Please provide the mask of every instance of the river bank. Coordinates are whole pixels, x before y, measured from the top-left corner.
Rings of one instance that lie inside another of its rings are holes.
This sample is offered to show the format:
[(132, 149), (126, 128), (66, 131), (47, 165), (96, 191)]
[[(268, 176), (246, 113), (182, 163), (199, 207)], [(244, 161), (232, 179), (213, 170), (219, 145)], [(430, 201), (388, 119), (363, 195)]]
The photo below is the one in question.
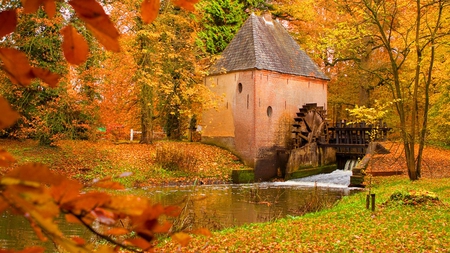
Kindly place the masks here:
[(374, 177), (371, 191), (376, 197), (376, 206), (375, 211), (366, 209), (366, 200), (367, 190), (344, 198), (332, 208), (300, 216), (287, 218), (268, 223), (247, 225), (212, 233), (211, 237), (199, 236), (195, 237), (187, 247), (181, 248), (169, 239), (161, 242), (155, 252), (447, 252), (450, 247), (450, 178), (432, 179), (424, 179), (414, 182), (409, 181), (406, 176)]
[(55, 147), (41, 146), (35, 141), (29, 140), (20, 141), (0, 139), (0, 148), (10, 152), (17, 161), (12, 167), (0, 169), (0, 176), (12, 168), (28, 162), (37, 162), (45, 164), (53, 170), (66, 176), (84, 182), (88, 182), (97, 178), (112, 177), (117, 176), (125, 172), (133, 172), (129, 177), (116, 179), (127, 187), (140, 187), (174, 185), (210, 184), (231, 183), (231, 170), (247, 169), (234, 154), (228, 151), (217, 147), (194, 142), (178, 142), (160, 141), (148, 145), (126, 142), (118, 144), (107, 141), (92, 142), (88, 141), (59, 141)]

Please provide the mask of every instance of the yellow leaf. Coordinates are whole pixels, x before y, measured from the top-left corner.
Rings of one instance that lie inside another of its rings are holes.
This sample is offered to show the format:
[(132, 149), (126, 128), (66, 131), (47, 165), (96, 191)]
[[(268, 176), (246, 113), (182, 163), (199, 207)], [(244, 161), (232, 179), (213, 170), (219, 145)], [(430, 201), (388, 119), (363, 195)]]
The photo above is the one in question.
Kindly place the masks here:
[(17, 84), (24, 86), (30, 85), (33, 77), (29, 63), (25, 53), (15, 49), (9, 48), (0, 48), (0, 58), (3, 62), (3, 69), (10, 79), (12, 83)]
[(46, 83), (51, 87), (53, 88), (56, 87), (59, 81), (60, 77), (58, 74), (53, 73), (50, 71), (46, 69), (35, 67), (32, 68), (32, 74), (33, 72), (34, 76), (40, 79)]
[(16, 10), (6, 10), (8, 11), (4, 11), (0, 12), (0, 25), (1, 23), (0, 30), (0, 38), (10, 33), (14, 32), (15, 29), (17, 25), (17, 17)]
[(144, 0), (141, 5), (141, 15), (143, 22), (148, 24), (154, 21), (156, 18), (159, 12), (160, 6), (160, 0)]
[(64, 39), (62, 45), (63, 52), (66, 59), (70, 64), (78, 65), (86, 61), (88, 57), (89, 51), (89, 47), (86, 41), (83, 36), (78, 33), (75, 28), (70, 25), (68, 25), (61, 30), (61, 34), (63, 35)]
[[(8, 101), (2, 97), (0, 95), (0, 111), (2, 112), (0, 115), (0, 129), (4, 129), (9, 127), (13, 125), (19, 118), (20, 117), (19, 113), (18, 113), (12, 109)], [(6, 154), (2, 153), (3, 157), (4, 157), (8, 156)], [(5, 158), (7, 160), (1, 160), (5, 162), (9, 159)]]
[(191, 239), (190, 235), (186, 233), (182, 232), (177, 232), (179, 233), (176, 233), (171, 236), (173, 240), (174, 240), (180, 244), (182, 246), (187, 246), (189, 243)]

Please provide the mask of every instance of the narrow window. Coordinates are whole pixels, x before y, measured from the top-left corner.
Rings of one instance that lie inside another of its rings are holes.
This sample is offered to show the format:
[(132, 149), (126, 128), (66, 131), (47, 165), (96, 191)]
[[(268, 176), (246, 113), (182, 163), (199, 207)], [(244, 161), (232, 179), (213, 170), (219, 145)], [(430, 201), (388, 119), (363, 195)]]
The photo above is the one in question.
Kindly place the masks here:
[(247, 94), (247, 109), (249, 109), (249, 94)]
[(272, 116), (272, 108), (270, 105), (267, 109), (267, 116), (270, 117)]
[(238, 86), (238, 92), (241, 93), (243, 89), (243, 87), (242, 83), (239, 83)]

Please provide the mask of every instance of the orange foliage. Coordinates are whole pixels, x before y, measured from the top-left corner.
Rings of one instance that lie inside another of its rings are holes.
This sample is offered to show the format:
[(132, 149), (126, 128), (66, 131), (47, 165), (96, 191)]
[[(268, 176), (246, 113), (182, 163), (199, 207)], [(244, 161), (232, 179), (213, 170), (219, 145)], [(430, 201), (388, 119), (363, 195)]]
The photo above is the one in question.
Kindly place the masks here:
[[(177, 213), (173, 207), (166, 208), (158, 204), (154, 205), (145, 199), (133, 196), (116, 196), (95, 189), (102, 188), (120, 189), (124, 187), (112, 181), (112, 178), (106, 178), (88, 186), (55, 173), (46, 166), (41, 164), (25, 164), (14, 169), (0, 178), (0, 212), (10, 209), (16, 214), (22, 215), (27, 218), (35, 232), (41, 240), (50, 239), (69, 252), (91, 252), (94, 247), (81, 238), (66, 238), (53, 220), (62, 213), (66, 216), (69, 222), (77, 221), (83, 224), (96, 234), (111, 243), (122, 248), (138, 252), (151, 250), (153, 246), (152, 241), (157, 233), (168, 233), (170, 226), (169, 222), (160, 223), (158, 219), (163, 215), (173, 215)], [(70, 4), (78, 16), (101, 44), (109, 51), (120, 52), (119, 32), (102, 7), (96, 0), (70, 0)], [(59, 75), (52, 73), (48, 70), (31, 66), (25, 54), (18, 50), (11, 48), (0, 48), (0, 58), (3, 63), (2, 68), (13, 84), (28, 86), (33, 78), (38, 78), (45, 82), (51, 87), (55, 87), (60, 79)], [(80, 64), (87, 59), (88, 51), (87, 44), (84, 39), (72, 26), (68, 25), (60, 31), (64, 37), (62, 49), (67, 61), (72, 64)], [(42, 5), (49, 19), (56, 15), (56, 2), (52, 0), (22, 0), (23, 13), (35, 13)], [(0, 38), (13, 32), (17, 24), (16, 9), (0, 11)], [(0, 96), (0, 130), (10, 126), (15, 123), (19, 116), (17, 112), (13, 111), (7, 101)], [(144, 22), (150, 22), (156, 18), (157, 12), (157, 1), (145, 1), (142, 9)], [(129, 218), (132, 230), (139, 236), (131, 238), (131, 231), (125, 230), (115, 226), (118, 219)], [(15, 159), (5, 150), (0, 148), (0, 166), (9, 166)], [(97, 231), (90, 225), (95, 220), (112, 228), (105, 235)], [(0, 253), (12, 252), (37, 253), (45, 251), (42, 247), (31, 247), (21, 251), (0, 250)], [(178, 0), (176, 4), (186, 9), (193, 10), (193, 6), (198, 0)], [(189, 242), (190, 236), (183, 233), (174, 234), (174, 238), (184, 246)], [(98, 252), (117, 252), (118, 247), (100, 246)], [(129, 237), (125, 239), (113, 239), (106, 235), (123, 234)], [(128, 79), (122, 79), (126, 84)]]

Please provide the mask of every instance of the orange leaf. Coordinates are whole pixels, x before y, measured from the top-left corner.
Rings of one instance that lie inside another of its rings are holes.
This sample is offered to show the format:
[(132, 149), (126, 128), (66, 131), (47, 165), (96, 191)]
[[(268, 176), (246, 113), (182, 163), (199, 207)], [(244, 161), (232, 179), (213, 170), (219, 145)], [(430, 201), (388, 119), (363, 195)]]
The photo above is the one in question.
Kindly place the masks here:
[(83, 36), (78, 33), (75, 28), (73, 28), (70, 24), (61, 30), (61, 34), (63, 35), (64, 39), (62, 45), (63, 52), (66, 59), (70, 64), (78, 65), (86, 61), (89, 53), (89, 47), (86, 41)]
[(179, 232), (177, 233), (176, 233), (171, 236), (173, 240), (174, 240), (180, 244), (182, 246), (187, 246), (189, 243), (191, 239), (191, 236), (188, 234), (183, 232)]
[(190, 233), (194, 234), (207, 236), (211, 236), (212, 235), (211, 233), (208, 229), (204, 228), (201, 228), (194, 230)]
[[(20, 117), (19, 113), (18, 113), (12, 109), (8, 101), (2, 97), (0, 95), (0, 111), (2, 112), (0, 115), (0, 129), (4, 129), (9, 127), (13, 125), (19, 118)], [(0, 159), (1, 162), (2, 160), (2, 164), (7, 161), (11, 159), (4, 153), (2, 153), (2, 155)]]
[(162, 224), (157, 224), (153, 227), (152, 232), (157, 233), (167, 233), (170, 229), (172, 227), (172, 223), (171, 223), (167, 221), (166, 221)]
[(140, 248), (145, 251), (145, 250), (149, 250), (152, 246), (148, 241), (142, 238), (136, 238), (132, 239), (127, 239), (126, 242), (130, 243), (135, 246)]
[(128, 230), (124, 228), (113, 228), (109, 229), (106, 233), (108, 235), (124, 235), (129, 233), (129, 230)]
[(195, 7), (193, 6), (200, 0), (177, 0), (173, 3), (176, 5), (190, 11), (195, 11)]
[(101, 206), (106, 203), (110, 201), (110, 197), (108, 194), (100, 192), (88, 192), (90, 193), (83, 194), (70, 201), (67, 202), (62, 205), (62, 208), (69, 210), (70, 210), (76, 214), (80, 214), (81, 212), (82, 211), (89, 212), (93, 210), (97, 207)]
[(79, 182), (74, 180), (64, 179), (57, 185), (53, 185), (50, 190), (52, 196), (56, 203), (63, 204), (76, 198), (80, 194), (80, 190), (84, 187)]
[(33, 77), (29, 63), (25, 53), (15, 49), (9, 48), (0, 48), (0, 58), (3, 62), (3, 69), (10, 79), (13, 84), (19, 84), (23, 86), (27, 86), (30, 84)]
[(53, 18), (56, 14), (56, 5), (55, 1), (51, 0), (44, 0), (44, 9), (46, 13), (49, 18)]
[(141, 16), (144, 23), (148, 24), (152, 22), (156, 19), (159, 12), (160, 6), (160, 0), (144, 0), (141, 5)]
[(121, 184), (117, 182), (109, 181), (100, 181), (94, 184), (93, 183), (93, 187), (103, 188), (106, 189), (112, 189), (121, 190), (126, 188)]
[(75, 216), (71, 214), (65, 214), (65, 220), (69, 223), (81, 224), (81, 221)]
[(60, 78), (60, 75), (53, 73), (50, 71), (46, 69), (36, 67), (32, 67), (32, 72), (34, 75), (35, 76), (43, 81), (53, 88), (57, 86), (58, 83)]
[(48, 241), (48, 239), (43, 233), (41, 228), (37, 225), (35, 223), (33, 220), (29, 219), (30, 223), (31, 226), (33, 230), (39, 239), (40, 241), (44, 242)]
[(86, 23), (86, 27), (90, 30), (96, 38), (107, 50), (115, 52), (120, 52), (120, 45), (118, 39), (120, 35), (112, 22), (109, 17), (104, 11), (101, 5), (97, 1), (93, 0), (73, 0), (68, 3), (73, 7), (76, 12), (78, 17)]
[(8, 177), (25, 181), (31, 181), (44, 184), (58, 184), (63, 181), (63, 177), (52, 172), (45, 165), (36, 163), (30, 163), (21, 166), (15, 169), (4, 175), (3, 179)]
[(24, 9), (24, 13), (27, 14), (33, 13), (37, 11), (42, 4), (43, 4), (44, 0), (22, 0), (22, 5)]
[(0, 12), (0, 25), (1, 23), (0, 30), (0, 38), (10, 33), (14, 32), (15, 29), (17, 25), (17, 17), (16, 10), (6, 10), (8, 11), (4, 11)]

